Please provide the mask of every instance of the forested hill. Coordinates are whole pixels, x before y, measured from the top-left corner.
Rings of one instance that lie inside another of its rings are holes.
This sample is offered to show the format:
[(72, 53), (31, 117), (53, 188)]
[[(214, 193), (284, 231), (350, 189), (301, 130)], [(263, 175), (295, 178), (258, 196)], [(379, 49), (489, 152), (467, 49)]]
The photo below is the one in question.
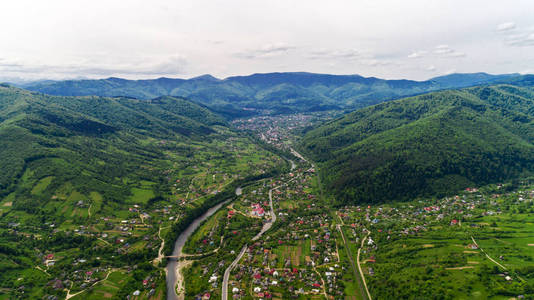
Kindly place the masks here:
[(444, 195), (470, 186), (503, 181), (533, 173), (534, 167), (534, 88), (499, 85), (488, 87), (477, 87), (456, 91), (442, 91), (384, 103), (352, 112), (339, 119), (307, 132), (300, 147), (319, 163), (324, 182), (339, 204), (361, 202), (367, 203), (411, 199), (421, 196)]
[[(0, 198), (14, 191), (12, 195), (18, 197), (12, 205), (38, 208), (40, 196), (32, 194), (31, 188), (37, 180), (51, 176), (55, 178), (49, 187), (52, 191), (67, 183), (83, 193), (91, 191), (99, 192), (108, 199), (119, 202), (129, 195), (129, 190), (120, 178), (163, 178), (160, 171), (166, 163), (166, 151), (173, 149), (185, 155), (195, 149), (187, 146), (195, 141), (207, 141), (215, 131), (217, 124), (224, 128), (226, 122), (207, 109), (189, 101), (167, 97), (156, 99), (150, 102), (121, 98), (83, 97), (67, 97), (49, 96), (5, 86), (0, 86), (0, 164), (2, 168), (0, 175)], [(174, 142), (166, 144), (170, 139)]]
[(356, 109), (379, 103), (383, 101), (433, 91), (450, 88), (459, 88), (516, 78), (518, 74), (492, 75), (484, 73), (462, 74), (453, 74), (424, 81), (400, 80), (387, 80), (371, 77), (364, 77), (357, 75), (335, 75), (298, 72), (296, 73), (269, 73), (230, 77), (222, 80), (206, 75), (186, 80), (165, 78), (150, 80), (128, 80), (117, 78), (112, 78), (97, 80), (83, 80), (49, 81), (23, 86), (27, 89), (52, 95), (75, 96), (95, 95), (100, 96), (126, 96), (141, 99), (149, 99), (166, 95), (184, 97), (207, 105), (228, 117), (236, 117), (260, 113), (285, 113), (317, 111), (336, 109)]

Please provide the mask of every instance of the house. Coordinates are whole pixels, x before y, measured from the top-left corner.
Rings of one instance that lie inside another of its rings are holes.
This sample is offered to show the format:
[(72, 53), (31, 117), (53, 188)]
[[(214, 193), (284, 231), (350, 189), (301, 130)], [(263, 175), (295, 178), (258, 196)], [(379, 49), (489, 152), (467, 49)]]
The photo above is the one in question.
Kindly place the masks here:
[(140, 295), (140, 291), (139, 290), (135, 290), (137, 291), (134, 291), (132, 295), (135, 296), (139, 296)]

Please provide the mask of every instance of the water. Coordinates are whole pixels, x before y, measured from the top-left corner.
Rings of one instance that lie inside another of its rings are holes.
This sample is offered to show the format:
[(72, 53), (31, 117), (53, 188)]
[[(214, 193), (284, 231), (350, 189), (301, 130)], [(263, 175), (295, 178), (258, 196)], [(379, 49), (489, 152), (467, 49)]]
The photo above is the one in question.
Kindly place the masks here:
[[(220, 203), (209, 209), (203, 214), (192, 222), (179, 236), (175, 242), (173, 251), (171, 256), (181, 257), (183, 248), (188, 239), (199, 226), (205, 220), (211, 216), (219, 209), (231, 200), (227, 200), (221, 203)], [(166, 269), (167, 269), (166, 283), (167, 287), (167, 300), (178, 300), (178, 295), (176, 295), (175, 287), (177, 283), (177, 271), (178, 263), (177, 259), (169, 259)], [(242, 187), (238, 187), (235, 191), (236, 195), (241, 195), (242, 191)]]

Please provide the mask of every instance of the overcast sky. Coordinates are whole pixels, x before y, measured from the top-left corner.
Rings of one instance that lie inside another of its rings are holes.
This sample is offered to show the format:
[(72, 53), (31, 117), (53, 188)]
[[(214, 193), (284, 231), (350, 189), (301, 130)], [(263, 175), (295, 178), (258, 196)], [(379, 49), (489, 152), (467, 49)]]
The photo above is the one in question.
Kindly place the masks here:
[(149, 1), (81, 0), (49, 0), (45, 1), (7, 0), (2, 2), (0, 13), (0, 79), (22, 78), (26, 79), (103, 78), (113, 76), (132, 78), (156, 78), (161, 76), (187, 78), (208, 73), (218, 77), (264, 72), (302, 71), (338, 74), (356, 74), (386, 78), (424, 79), (453, 72), (534, 73), (534, 1), (468, 0), (339, 0), (153, 0)]

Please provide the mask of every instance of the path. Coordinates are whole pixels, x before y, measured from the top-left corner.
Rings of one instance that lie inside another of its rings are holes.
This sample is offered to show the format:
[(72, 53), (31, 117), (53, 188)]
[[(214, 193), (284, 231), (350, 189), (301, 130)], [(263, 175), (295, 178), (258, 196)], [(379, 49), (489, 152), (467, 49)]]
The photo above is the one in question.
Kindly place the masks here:
[[(342, 237), (342, 238), (346, 252), (348, 258), (355, 277), (354, 278), (357, 282), (360, 289), (360, 293), (363, 299), (366, 299), (366, 293), (364, 293), (364, 289), (362, 288), (363, 284), (362, 285), (361, 277), (357, 275), (359, 275), (353, 259), (347, 242), (340, 224), (337, 224), (336, 226)], [(358, 259), (359, 257), (359, 249), (358, 251)]]
[(323, 278), (319, 272), (317, 271), (315, 262), (312, 261), (312, 265), (313, 269), (317, 274), (321, 280), (322, 284), (322, 288), (325, 299), (328, 299), (328, 296), (326, 292), (326, 284)]
[(117, 269), (110, 269), (106, 275), (106, 277), (101, 280), (95, 282), (90, 286), (85, 289), (73, 294), (70, 294), (70, 290), (72, 287), (73, 283), (71, 284), (71, 288), (69, 289), (67, 289), (67, 294), (65, 300), (67, 300), (80, 294), (88, 290), (93, 287), (97, 284), (106, 280), (107, 280), (111, 272), (115, 271)]
[(111, 245), (109, 242), (99, 237), (97, 239), (109, 245)]
[(507, 268), (498, 262), (496, 261), (492, 258), (478, 245), (473, 236), (471, 236), (471, 238), (473, 242), (477, 247), (479, 249), (485, 254), (488, 259), (500, 267), (505, 270), (509, 270)]
[(47, 271), (43, 269), (39, 266), (36, 266), (35, 268), (43, 272), (49, 276), (51, 276)]
[(358, 250), (357, 259), (357, 265), (362, 279), (367, 296), (369, 300), (372, 300), (370, 293), (367, 286), (364, 274), (362, 271), (360, 263), (360, 253), (362, 248), (363, 248), (365, 240), (366, 240), (370, 233), (369, 231), (362, 241), (360, 247)]

